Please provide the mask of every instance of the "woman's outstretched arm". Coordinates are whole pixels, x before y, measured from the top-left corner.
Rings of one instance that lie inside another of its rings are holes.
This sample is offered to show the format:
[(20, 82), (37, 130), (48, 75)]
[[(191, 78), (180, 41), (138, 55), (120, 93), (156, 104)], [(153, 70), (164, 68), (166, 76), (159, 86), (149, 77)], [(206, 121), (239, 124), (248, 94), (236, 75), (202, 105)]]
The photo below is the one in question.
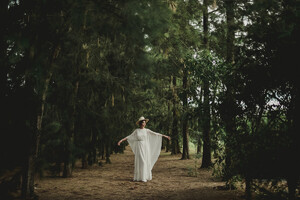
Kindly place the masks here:
[(132, 132), (132, 134), (122, 139), (118, 142), (119, 147), (120, 145), (123, 141), (129, 140), (127, 139), (132, 140), (136, 140), (136, 130)]
[(158, 133), (155, 132), (149, 129), (148, 128), (148, 132), (152, 134), (161, 136), (166, 138), (170, 140), (172, 138), (169, 136)]
[(161, 135), (169, 140), (171, 140), (171, 137), (166, 135), (162, 135), (164, 134)]
[(122, 142), (127, 140), (127, 137), (122, 139), (118, 142), (118, 145), (119, 147)]

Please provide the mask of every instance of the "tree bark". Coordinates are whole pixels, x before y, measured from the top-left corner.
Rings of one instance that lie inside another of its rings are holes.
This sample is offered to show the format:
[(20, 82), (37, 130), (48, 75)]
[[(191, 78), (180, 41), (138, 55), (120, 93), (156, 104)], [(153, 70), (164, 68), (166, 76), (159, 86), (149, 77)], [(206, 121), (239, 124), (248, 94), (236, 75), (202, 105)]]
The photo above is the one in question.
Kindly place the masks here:
[(247, 200), (251, 200), (252, 198), (252, 193), (251, 186), (252, 188), (251, 184), (252, 186), (252, 180), (248, 177), (246, 177), (245, 180), (246, 184), (245, 191), (245, 195)]
[(297, 197), (295, 196), (297, 196), (296, 193), (298, 177), (295, 175), (293, 175), (287, 178), (288, 192), (288, 200), (296, 200)]
[(234, 24), (235, 26), (234, 17), (234, 2), (232, 1), (225, 1), (226, 17), (227, 28), (226, 47), (226, 59), (227, 63), (234, 64), (234, 47), (235, 33)]
[[(170, 150), (170, 142), (168, 139), (166, 142), (166, 148), (165, 152), (169, 152)], [(172, 129), (170, 126), (169, 130), (169, 134), (167, 135), (171, 135), (172, 133)]]
[(189, 142), (188, 125), (188, 112), (187, 87), (187, 81), (188, 71), (184, 63), (184, 67), (183, 72), (184, 70), (183, 77), (183, 117), (182, 124), (183, 122), (182, 129), (183, 143), (183, 147), (182, 160), (189, 159)]
[(70, 130), (69, 130), (65, 145), (65, 157), (64, 164), (63, 177), (71, 177), (72, 175), (73, 162), (72, 164), (73, 156), (72, 147), (74, 143), (75, 127), (76, 109), (76, 102), (78, 91), (79, 85), (79, 81), (77, 80), (75, 84), (74, 91), (72, 99), (72, 109)]
[(209, 46), (208, 39), (208, 8), (209, 0), (204, 0), (203, 3), (203, 30), (204, 35), (203, 40), (204, 47), (207, 51)]
[(288, 115), (288, 118), (290, 118), (291, 124), (290, 123), (291, 128), (290, 135), (291, 140), (294, 141), (290, 147), (290, 149), (286, 155), (287, 160), (286, 162), (288, 167), (287, 168), (287, 175), (286, 180), (287, 178), (288, 192), (288, 199), (291, 200), (296, 200), (297, 198), (297, 186), (299, 186), (299, 182), (300, 172), (299, 174), (300, 160), (298, 154), (298, 153), (300, 149), (298, 142), (300, 139), (299, 133), (300, 117), (300, 107), (298, 102), (300, 101), (299, 88), (297, 88), (295, 84), (292, 90), (290, 111)]
[(26, 162), (23, 168), (22, 182), (21, 197), (24, 199), (26, 199), (34, 197), (34, 168), (35, 164), (34, 163), (34, 159), (32, 154), (31, 154), (27, 157)]
[(202, 148), (202, 143), (201, 138), (202, 137), (198, 136), (197, 147), (197, 154), (201, 154)]
[(87, 154), (88, 153), (83, 153), (82, 158), (82, 162), (81, 160), (82, 164), (82, 169), (87, 169), (88, 167)]
[[(204, 117), (203, 124), (203, 152), (202, 163), (201, 168), (207, 168), (211, 166), (212, 165), (211, 158), (211, 150), (210, 129), (210, 123), (211, 119), (210, 114), (210, 96), (209, 85), (209, 81), (207, 77), (206, 76), (203, 80), (204, 99), (203, 110), (203, 119)], [(204, 42), (205, 49), (208, 50), (208, 0), (204, 0), (203, 15), (203, 20), (204, 38), (203, 42)]]
[[(6, 57), (7, 52), (7, 48), (8, 46), (5, 36), (6, 38), (8, 27), (8, 8), (9, 0), (3, 0), (1, 1), (0, 2), (0, 24), (1, 28), (0, 33), (0, 61), (1, 65), (0, 76), (0, 83), (1, 87), (0, 94), (0, 102), (2, 102), (2, 99), (3, 101), (6, 94), (8, 86), (7, 85), (8, 64), (7, 55)], [(6, 105), (4, 104), (0, 103), (2, 104), (0, 105)]]
[(106, 161), (107, 164), (111, 164), (110, 156), (111, 152), (111, 145), (110, 138), (106, 141), (105, 145), (105, 149), (106, 155), (105, 153), (106, 157), (105, 155)]
[(204, 120), (203, 121), (203, 152), (202, 163), (201, 168), (207, 168), (211, 166), (212, 165), (211, 158), (211, 148), (210, 129), (210, 115), (209, 96), (209, 87), (208, 80), (204, 80), (204, 99), (203, 116)]
[(173, 77), (173, 84), (172, 88), (173, 94), (173, 114), (172, 131), (172, 135), (171, 140), (172, 150), (171, 154), (174, 155), (180, 153), (180, 151), (178, 139), (178, 121), (179, 115), (177, 105), (177, 99), (176, 82), (176, 77)]
[[(225, 171), (224, 178), (227, 182), (230, 179), (231, 175), (230, 176), (231, 156), (231, 151), (230, 146), (228, 143), (233, 136), (235, 132), (236, 127), (235, 118), (235, 109), (234, 90), (234, 86), (232, 82), (232, 80), (227, 80), (227, 83), (225, 83), (227, 88), (225, 95), (226, 98), (223, 107), (224, 105), (227, 109), (223, 115), (223, 120), (225, 123), (226, 136), (225, 145)], [(230, 65), (228, 66), (233, 66), (234, 62), (234, 41), (235, 37), (234, 20), (234, 4), (236, 4), (232, 1), (225, 1), (226, 17), (227, 28), (226, 45), (226, 62)], [(233, 184), (226, 183), (227, 188), (233, 188)], [(233, 69), (229, 69), (227, 70), (231, 70)]]
[[(203, 132), (203, 127), (202, 123), (203, 124), (202, 120), (203, 120), (202, 118), (203, 114), (202, 109), (199, 109), (198, 118), (198, 130), (199, 132)], [(202, 141), (204, 141), (200, 138), (202, 138), (202, 135), (199, 135), (198, 138), (197, 149), (197, 153), (200, 154), (201, 154), (202, 148)], [(201, 106), (202, 106), (203, 92), (203, 88), (201, 88), (199, 96), (200, 96), (200, 100), (199, 101), (201, 102)]]
[(92, 163), (90, 164), (93, 164), (97, 162), (97, 148), (96, 150), (97, 142), (97, 132), (95, 131), (91, 131), (92, 136), (91, 143), (92, 148), (91, 151), (91, 161)]
[[(168, 102), (168, 116), (170, 116), (170, 122), (172, 118), (171, 109), (171, 105), (172, 103), (170, 99)], [(172, 134), (172, 123), (168, 123), (168, 135), (171, 136)], [(170, 150), (170, 142), (171, 141), (167, 140), (166, 148), (166, 152), (169, 152)], [(169, 89), (171, 90), (172, 81), (172, 77), (170, 77), (170, 84)]]
[[(25, 164), (23, 177), (22, 182), (22, 189), (21, 196), (24, 198), (30, 197), (30, 198), (34, 197), (34, 176), (35, 172), (36, 162), (38, 155), (40, 139), (42, 128), (42, 123), (43, 119), (46, 100), (48, 89), (49, 83), (52, 77), (52, 66), (54, 61), (57, 57), (59, 54), (60, 50), (60, 46), (56, 45), (51, 54), (49, 64), (49, 73), (47, 78), (45, 79), (44, 84), (44, 88), (42, 92), (41, 93), (41, 103), (38, 110), (37, 114), (36, 129), (34, 133), (33, 134), (32, 141), (32, 145), (30, 146), (29, 153), (26, 164)], [(35, 48), (32, 46), (29, 51), (29, 59), (30, 59), (32, 63), (35, 55)]]

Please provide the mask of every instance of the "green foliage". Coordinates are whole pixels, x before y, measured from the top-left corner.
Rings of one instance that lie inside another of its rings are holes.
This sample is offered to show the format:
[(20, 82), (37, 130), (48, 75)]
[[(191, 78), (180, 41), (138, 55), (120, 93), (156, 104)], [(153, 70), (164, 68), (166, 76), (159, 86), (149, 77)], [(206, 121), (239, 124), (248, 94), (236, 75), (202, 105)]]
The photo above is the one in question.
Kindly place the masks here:
[[(3, 124), (0, 159), (7, 160), (1, 167), (0, 172), (23, 166), (27, 157), (33, 153), (37, 134), (37, 118), (42, 115), (42, 128), (39, 149), (39, 157), (36, 170), (42, 173), (44, 168), (52, 170), (53, 175), (59, 175), (62, 162), (80, 160), (92, 164), (96, 163), (98, 158), (106, 156), (108, 160), (110, 154), (123, 152), (125, 144), (120, 147), (116, 145), (117, 141), (134, 130), (136, 119), (142, 115), (151, 119), (147, 127), (169, 135), (173, 120), (173, 107), (179, 119), (178, 128), (182, 126), (182, 119), (188, 116), (190, 127), (190, 137), (195, 146), (203, 142), (203, 124), (206, 118), (210, 117), (211, 148), (216, 159), (214, 166), (214, 174), (233, 184), (245, 178), (262, 179), (267, 178), (271, 181), (292, 176), (299, 179), (298, 163), (299, 141), (299, 80), (296, 67), (299, 41), (299, 6), (297, 1), (284, 1), (268, 0), (254, 1), (246, 0), (230, 1), (216, 0), (217, 7), (211, 6), (215, 1), (209, 1), (209, 19), (208, 46), (204, 48), (203, 11), (202, 1), (160, 1), (156, 0), (138, 1), (98, 1), (94, 0), (80, 1), (30, 1), (1, 1), (0, 59), (1, 63), (0, 80), (1, 88), (0, 92), (1, 120)], [(209, 116), (203, 116), (205, 107), (203, 89), (205, 83), (209, 83)], [(235, 32), (232, 52), (230, 52), (229, 33)], [(227, 24), (228, 10), (233, 11), (233, 24)], [(187, 69), (188, 88), (183, 90), (183, 78)], [(183, 102), (187, 94), (188, 100), (188, 110), (184, 110)], [(190, 169), (190, 175), (196, 175), (196, 165)], [(171, 81), (174, 76), (178, 84), (173, 89)], [(232, 53), (234, 62), (228, 60), (228, 53)], [(275, 192), (284, 191), (279, 188)]]
[[(91, 155), (107, 146), (108, 157), (114, 149), (115, 153), (123, 151), (115, 145), (119, 139), (131, 133), (134, 127), (136, 118), (142, 115), (158, 120), (151, 121), (153, 128), (160, 127), (167, 130), (163, 123), (167, 121), (164, 100), (156, 101), (157, 96), (163, 93), (157, 86), (161, 84), (159, 79), (152, 79), (154, 72), (160, 68), (145, 49), (147, 45), (156, 46), (155, 42), (160, 39), (167, 28), (171, 13), (166, 2), (162, 1), (129, 1), (125, 2), (95, 1), (45, 1), (37, 3), (33, 1), (11, 3), (6, 13), (12, 23), (6, 26), (10, 33), (1, 36), (1, 42), (9, 44), (3, 49), (8, 54), (1, 54), (1, 59), (7, 59), (6, 70), (1, 78), (1, 91), (5, 83), (5, 92), (1, 95), (7, 104), (12, 98), (7, 111), (12, 113), (5, 122), (8, 129), (7, 134), (12, 133), (20, 138), (13, 126), (17, 125), (25, 132), (24, 137), (28, 138), (36, 133), (36, 120), (42, 105), (44, 108), (42, 130), (40, 143), (40, 163), (47, 163), (51, 166), (56, 163), (64, 162), (67, 156), (73, 161), (86, 155)], [(29, 141), (22, 146), (31, 146), (33, 141)], [(22, 100), (23, 107), (16, 107)], [(47, 165), (39, 164), (39, 169)], [(6, 158), (16, 155), (8, 154)], [(43, 94), (47, 98), (42, 101)], [(17, 109), (9, 111), (13, 106)], [(14, 113), (22, 113), (18, 117)], [(152, 106), (153, 111), (149, 110)]]

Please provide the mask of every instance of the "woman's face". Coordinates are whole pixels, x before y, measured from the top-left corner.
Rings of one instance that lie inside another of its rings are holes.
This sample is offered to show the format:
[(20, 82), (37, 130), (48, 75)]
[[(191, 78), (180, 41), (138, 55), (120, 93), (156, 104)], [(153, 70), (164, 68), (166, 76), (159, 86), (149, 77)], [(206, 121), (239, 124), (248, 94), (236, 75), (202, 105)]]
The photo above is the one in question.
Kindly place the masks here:
[(146, 121), (142, 121), (140, 125), (140, 128), (144, 128), (146, 125)]

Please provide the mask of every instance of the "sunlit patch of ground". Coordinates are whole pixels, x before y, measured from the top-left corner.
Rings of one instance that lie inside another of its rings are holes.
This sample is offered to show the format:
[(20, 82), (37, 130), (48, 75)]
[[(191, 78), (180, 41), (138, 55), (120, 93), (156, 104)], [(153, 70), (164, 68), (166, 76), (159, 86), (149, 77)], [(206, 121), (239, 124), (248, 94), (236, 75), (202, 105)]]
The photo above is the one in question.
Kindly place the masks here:
[(80, 162), (73, 172), (73, 178), (53, 178), (47, 177), (37, 181), (36, 192), (40, 200), (64, 200), (68, 199), (72, 200), (123, 199), (143, 199), (148, 200), (153, 199), (190, 199), (213, 200), (242, 200), (243, 191), (239, 190), (217, 190), (218, 186), (224, 186), (224, 182), (219, 181), (211, 176), (211, 170), (197, 169), (198, 176), (189, 176), (195, 165), (195, 159), (185, 160), (180, 160), (180, 155), (176, 156), (172, 156), (168, 153), (162, 152), (152, 171), (153, 175), (153, 180), (145, 183), (141, 182), (133, 182), (134, 156), (129, 146), (123, 154), (115, 154), (111, 155), (112, 164), (105, 164), (101, 167), (96, 165), (92, 166), (87, 169), (80, 169)]

